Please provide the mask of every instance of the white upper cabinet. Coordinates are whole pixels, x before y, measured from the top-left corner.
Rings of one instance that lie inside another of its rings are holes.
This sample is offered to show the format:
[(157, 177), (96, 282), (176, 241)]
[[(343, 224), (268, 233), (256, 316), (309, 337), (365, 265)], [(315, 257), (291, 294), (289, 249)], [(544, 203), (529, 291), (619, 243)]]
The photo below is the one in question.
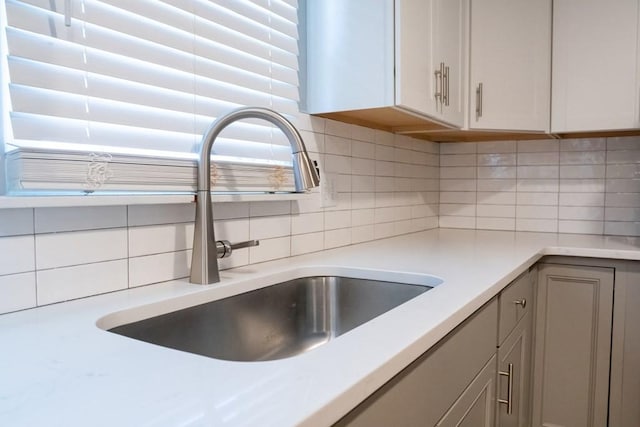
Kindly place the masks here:
[(552, 133), (632, 129), (640, 127), (639, 97), (638, 34), (639, 0), (554, 0), (553, 37), (553, 72), (551, 129)]
[(479, 130), (498, 130), (549, 132), (551, 57), (551, 0), (471, 0), (470, 13), (470, 67), (469, 128)]
[(373, 122), (386, 122), (396, 130), (404, 126), (420, 126), (419, 118), (450, 127), (462, 127), (464, 123), (466, 48), (466, 0), (308, 0), (306, 4), (307, 34), (307, 51), (306, 111), (311, 114), (343, 113), (343, 117)]
[(457, 127), (462, 127), (464, 122), (467, 52), (466, 48), (467, 26), (467, 0), (396, 0), (396, 104), (419, 113), (424, 113), (438, 120)]

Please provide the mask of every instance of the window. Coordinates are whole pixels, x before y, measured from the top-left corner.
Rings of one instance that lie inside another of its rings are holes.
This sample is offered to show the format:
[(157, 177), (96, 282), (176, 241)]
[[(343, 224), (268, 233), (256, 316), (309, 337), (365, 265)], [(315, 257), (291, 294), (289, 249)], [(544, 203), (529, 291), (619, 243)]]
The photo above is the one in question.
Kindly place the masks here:
[[(293, 119), (299, 114), (297, 0), (0, 0), (2, 107), (3, 142), (8, 192), (55, 191), (192, 191), (195, 187), (195, 160), (202, 134), (215, 118), (240, 106), (267, 106)], [(212, 179), (213, 191), (294, 191), (289, 144), (280, 131), (262, 120), (235, 123), (222, 133), (213, 147)]]

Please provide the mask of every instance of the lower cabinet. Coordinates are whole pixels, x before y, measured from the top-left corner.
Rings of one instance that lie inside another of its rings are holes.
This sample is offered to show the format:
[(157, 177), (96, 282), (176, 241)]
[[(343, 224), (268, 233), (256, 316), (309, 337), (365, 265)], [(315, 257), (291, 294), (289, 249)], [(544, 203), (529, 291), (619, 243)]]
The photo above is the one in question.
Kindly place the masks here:
[(533, 411), (533, 425), (562, 427), (577, 426), (607, 426), (608, 398), (613, 302), (614, 269), (573, 265), (542, 264), (539, 268), (537, 306)]

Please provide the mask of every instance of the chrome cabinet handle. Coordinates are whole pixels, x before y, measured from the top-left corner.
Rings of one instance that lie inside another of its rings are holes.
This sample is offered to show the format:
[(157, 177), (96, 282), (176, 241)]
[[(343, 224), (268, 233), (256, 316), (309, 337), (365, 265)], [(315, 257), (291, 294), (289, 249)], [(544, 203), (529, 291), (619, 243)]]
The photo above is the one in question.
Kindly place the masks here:
[(449, 70), (450, 70), (449, 66), (445, 66), (444, 69), (443, 80), (444, 104), (445, 106), (449, 106), (449, 91), (450, 87)]
[(480, 117), (482, 117), (482, 107), (483, 99), (482, 101), (483, 93), (483, 83), (479, 83), (477, 88), (476, 91), (476, 120), (477, 122)]
[(507, 399), (498, 399), (498, 403), (507, 405), (507, 414), (510, 415), (512, 414), (513, 390), (513, 363), (508, 363), (508, 372), (500, 371), (498, 372), (500, 376), (505, 376), (508, 378), (507, 393)]
[(436, 100), (440, 105), (441, 106), (442, 105), (443, 93), (443, 68), (444, 64), (442, 62), (440, 65), (440, 69), (439, 69), (434, 72), (435, 78), (435, 87), (436, 85), (435, 93), (434, 95)]
[(512, 301), (516, 305), (521, 305), (523, 309), (526, 308), (527, 300), (523, 298), (524, 299)]

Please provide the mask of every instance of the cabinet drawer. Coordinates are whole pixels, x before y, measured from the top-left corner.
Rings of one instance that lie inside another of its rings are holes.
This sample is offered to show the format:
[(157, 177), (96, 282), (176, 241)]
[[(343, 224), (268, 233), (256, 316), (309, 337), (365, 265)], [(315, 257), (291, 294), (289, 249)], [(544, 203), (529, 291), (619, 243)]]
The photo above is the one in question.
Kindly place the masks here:
[(506, 288), (501, 293), (499, 299), (499, 325), (498, 344), (501, 344), (515, 327), (518, 322), (531, 308), (533, 301), (533, 288), (531, 282), (531, 273), (525, 272), (515, 280)]

